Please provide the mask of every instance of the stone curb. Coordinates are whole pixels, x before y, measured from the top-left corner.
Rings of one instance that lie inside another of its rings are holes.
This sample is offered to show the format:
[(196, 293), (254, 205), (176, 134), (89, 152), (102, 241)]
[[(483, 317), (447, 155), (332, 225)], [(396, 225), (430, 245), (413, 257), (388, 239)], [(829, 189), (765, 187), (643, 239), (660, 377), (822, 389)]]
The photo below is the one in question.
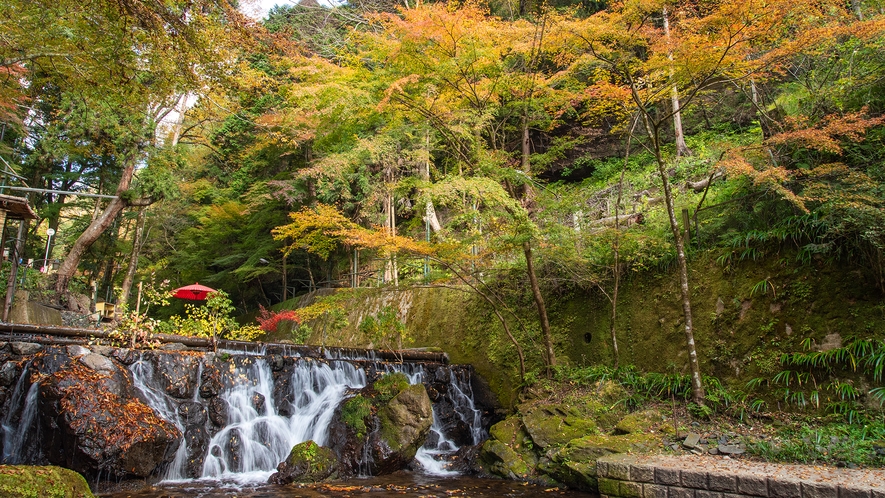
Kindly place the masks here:
[(601, 498), (742, 498), (747, 497), (770, 498), (885, 498), (885, 482), (872, 486), (866, 486), (829, 482), (823, 479), (803, 478), (760, 470), (755, 472), (745, 465), (733, 472), (720, 469), (706, 469), (694, 462), (686, 461), (684, 466), (673, 465), (673, 461), (678, 462), (678, 456), (668, 461), (669, 465), (656, 464), (653, 458), (638, 457), (624, 454), (614, 454), (597, 459), (597, 473)]

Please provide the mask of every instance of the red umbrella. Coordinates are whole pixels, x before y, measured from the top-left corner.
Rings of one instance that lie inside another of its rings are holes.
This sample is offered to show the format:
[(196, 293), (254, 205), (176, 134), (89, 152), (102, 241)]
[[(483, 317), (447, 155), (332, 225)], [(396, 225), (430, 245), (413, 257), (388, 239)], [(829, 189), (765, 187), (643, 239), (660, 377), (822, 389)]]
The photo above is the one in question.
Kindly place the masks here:
[(205, 300), (209, 293), (217, 292), (216, 290), (206, 286), (196, 283), (192, 285), (188, 285), (172, 290), (172, 296), (178, 298), (190, 300)]

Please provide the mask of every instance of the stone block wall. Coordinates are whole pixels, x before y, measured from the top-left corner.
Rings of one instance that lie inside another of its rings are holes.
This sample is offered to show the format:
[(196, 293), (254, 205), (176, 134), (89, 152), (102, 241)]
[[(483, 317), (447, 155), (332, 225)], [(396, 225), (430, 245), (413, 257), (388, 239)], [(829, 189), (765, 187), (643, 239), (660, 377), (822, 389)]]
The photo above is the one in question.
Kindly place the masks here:
[(720, 465), (713, 468), (687, 460), (675, 465), (672, 459), (665, 462), (651, 457), (635, 457), (621, 454), (604, 457), (597, 461), (597, 471), (600, 495), (604, 498), (737, 498), (748, 497), (775, 498), (885, 498), (885, 483), (874, 476), (873, 485), (858, 477), (853, 483), (849, 473), (846, 479), (833, 479), (818, 473), (788, 472), (791, 467), (785, 466), (774, 472), (744, 464), (733, 470), (722, 469)]

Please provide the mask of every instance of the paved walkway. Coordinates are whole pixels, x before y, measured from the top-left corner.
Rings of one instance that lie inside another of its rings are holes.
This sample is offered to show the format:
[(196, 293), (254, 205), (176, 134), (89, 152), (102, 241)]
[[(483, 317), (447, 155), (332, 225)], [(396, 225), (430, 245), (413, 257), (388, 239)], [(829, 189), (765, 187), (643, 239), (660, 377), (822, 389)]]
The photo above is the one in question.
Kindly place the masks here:
[(885, 498), (885, 469), (852, 469), (813, 465), (792, 465), (757, 462), (749, 460), (705, 455), (672, 456), (660, 455), (614, 455), (599, 460), (600, 491), (603, 496), (622, 497), (720, 497), (755, 496), (777, 498)]

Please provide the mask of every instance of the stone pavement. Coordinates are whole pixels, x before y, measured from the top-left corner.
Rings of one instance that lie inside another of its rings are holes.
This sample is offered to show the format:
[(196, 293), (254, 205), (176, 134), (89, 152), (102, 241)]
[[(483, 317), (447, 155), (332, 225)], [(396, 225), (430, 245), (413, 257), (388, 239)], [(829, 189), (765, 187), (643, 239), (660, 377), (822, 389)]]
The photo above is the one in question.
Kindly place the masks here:
[(885, 469), (846, 469), (826, 466), (777, 464), (704, 455), (678, 456), (655, 455), (643, 456), (618, 454), (600, 458), (596, 464), (601, 497), (624, 498), (727, 498), (750, 497), (779, 498), (885, 498)]

